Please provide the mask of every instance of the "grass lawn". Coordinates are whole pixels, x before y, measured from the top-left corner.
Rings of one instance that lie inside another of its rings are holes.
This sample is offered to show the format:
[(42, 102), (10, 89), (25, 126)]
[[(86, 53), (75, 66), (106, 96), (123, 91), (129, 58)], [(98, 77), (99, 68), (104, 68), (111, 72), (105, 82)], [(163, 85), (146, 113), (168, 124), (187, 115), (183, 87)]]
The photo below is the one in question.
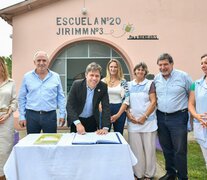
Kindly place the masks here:
[[(188, 144), (188, 174), (189, 180), (207, 180), (207, 171), (205, 165), (204, 159), (199, 145), (194, 141), (189, 141)], [(161, 151), (157, 151), (157, 160), (161, 167), (165, 168), (164, 162), (164, 158), (162, 153)]]

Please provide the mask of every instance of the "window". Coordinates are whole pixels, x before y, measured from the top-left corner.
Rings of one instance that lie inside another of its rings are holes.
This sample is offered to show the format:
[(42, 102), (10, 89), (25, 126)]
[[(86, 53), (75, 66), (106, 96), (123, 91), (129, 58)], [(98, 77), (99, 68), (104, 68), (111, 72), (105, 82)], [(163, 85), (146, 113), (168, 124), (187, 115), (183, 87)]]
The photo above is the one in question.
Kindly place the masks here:
[(81, 42), (75, 43), (74, 44), (66, 46), (59, 54), (52, 65), (50, 69), (56, 72), (60, 75), (64, 92), (66, 97), (74, 80), (77, 79), (84, 78), (85, 76), (85, 70), (87, 65), (92, 62), (96, 62), (101, 65), (102, 69), (102, 76), (104, 77), (106, 74), (106, 66), (109, 60), (113, 58), (119, 60), (122, 66), (123, 70), (126, 80), (130, 80), (130, 76), (129, 73), (128, 68), (124, 60), (118, 52), (117, 52), (111, 47), (106, 44), (98, 42), (92, 41), (85, 41)]

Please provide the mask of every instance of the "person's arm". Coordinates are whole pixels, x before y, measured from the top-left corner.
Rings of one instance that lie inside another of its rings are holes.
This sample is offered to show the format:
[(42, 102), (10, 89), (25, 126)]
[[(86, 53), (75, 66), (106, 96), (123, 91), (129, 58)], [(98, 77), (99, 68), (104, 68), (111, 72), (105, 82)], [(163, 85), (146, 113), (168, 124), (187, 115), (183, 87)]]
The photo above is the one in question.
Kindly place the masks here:
[(82, 135), (86, 133), (84, 126), (81, 124), (81, 122), (77, 124), (76, 125), (76, 129), (78, 134), (82, 134)]
[(11, 114), (11, 113), (16, 111), (18, 106), (16, 92), (15, 84), (13, 83), (12, 87), (12, 91), (10, 103), (8, 112), (7, 113)]
[(76, 106), (77, 100), (76, 94), (77, 90), (76, 86), (77, 86), (75, 81), (74, 81), (71, 87), (70, 91), (68, 95), (67, 105), (66, 107), (67, 113), (67, 117), (69, 118), (67, 118), (70, 122), (71, 123), (72, 123), (79, 118), (78, 115)]
[(200, 121), (201, 120), (197, 115), (195, 108), (195, 95), (194, 91), (191, 91), (189, 97), (188, 105), (188, 109), (192, 116), (198, 120)]
[(61, 127), (64, 126), (65, 122), (66, 111), (65, 104), (65, 98), (64, 93), (62, 87), (61, 81), (59, 76), (58, 75), (59, 86), (58, 84), (57, 91), (57, 105), (59, 109), (59, 118), (60, 116), (59, 120), (59, 124)]
[(122, 114), (124, 111), (125, 113), (126, 108), (127, 110), (128, 105), (124, 103), (123, 102), (119, 110), (115, 115), (111, 116), (111, 123), (115, 122)]
[(13, 112), (11, 108), (9, 108), (7, 112), (4, 114), (0, 115), (0, 124), (2, 124), (9, 118), (12, 113)]
[(26, 96), (27, 94), (26, 81), (25, 77), (24, 77), (19, 93), (18, 101), (19, 105), (19, 115), (20, 113), (19, 119), (19, 123), (20, 127), (26, 127), (26, 119), (25, 115), (26, 111)]
[(68, 97), (68, 99), (66, 108), (67, 112), (67, 116), (68, 126), (69, 126), (73, 123), (75, 124), (77, 132), (80, 134), (84, 134), (86, 133), (85, 130), (84, 126), (81, 123), (79, 119), (79, 115), (78, 114), (76, 104), (77, 106), (77, 94), (76, 94), (78, 91), (77, 87), (78, 85), (76, 81), (74, 81), (70, 90)]
[(157, 102), (155, 89), (155, 85), (153, 81), (150, 87), (149, 93), (149, 97), (150, 103), (146, 111), (147, 112), (144, 112), (143, 116), (138, 119), (138, 123), (140, 124), (144, 124), (147, 119), (150, 115), (155, 109)]
[(129, 105), (129, 100), (130, 94), (128, 84), (126, 80), (122, 80), (121, 83), (122, 91), (121, 95), (123, 103), (122, 101), (122, 103), (127, 104), (125, 105)]
[(133, 123), (136, 124), (138, 124), (138, 122), (134, 116), (132, 114), (128, 108), (126, 111), (127, 118)]
[(111, 123), (115, 122), (122, 114), (125, 110), (126, 112), (126, 110), (129, 105), (129, 92), (128, 85), (126, 80), (122, 80), (121, 82), (122, 94), (121, 92), (122, 101), (123, 101), (121, 106), (119, 110), (115, 115), (111, 116)]
[(156, 99), (156, 93), (154, 92), (155, 93), (151, 93), (149, 94), (150, 104), (146, 111), (143, 115), (143, 116), (138, 119), (138, 123), (143, 124), (144, 124), (147, 119), (150, 115), (155, 109), (157, 100)]
[(190, 91), (188, 103), (188, 110), (193, 117), (199, 121), (202, 125), (207, 127), (207, 124), (204, 120), (204, 116), (205, 118), (206, 114), (197, 114), (196, 110), (195, 106), (196, 107), (195, 92), (195, 83), (193, 83), (190, 88), (191, 91)]
[(104, 129), (100, 129), (95, 132), (100, 135), (107, 134), (108, 132), (108, 130), (103, 128)]
[(195, 107), (196, 104), (195, 99), (195, 93), (194, 91), (190, 91), (189, 99), (188, 104), (188, 109), (192, 116), (196, 119), (202, 124), (205, 125), (205, 121), (203, 120), (203, 116), (205, 116), (205, 114), (197, 114)]
[(187, 73), (185, 77), (185, 83), (186, 81), (185, 85), (187, 86), (185, 86), (188, 96), (190, 93), (192, 83), (192, 79), (191, 78)]
[(10, 92), (12, 92), (9, 106), (7, 107), (9, 107), (8, 111), (4, 114), (3, 113), (0, 117), (0, 123), (4, 123), (4, 121), (8, 119), (13, 112), (16, 111), (17, 107), (17, 99), (16, 95), (15, 86), (13, 82), (12, 83), (12, 87), (11, 85), (12, 91)]
[(101, 127), (105, 128), (106, 131), (108, 127), (109, 129), (110, 123), (110, 112), (109, 101), (108, 92), (106, 84), (103, 84), (103, 93), (104, 93), (101, 100), (102, 110), (102, 119), (101, 123), (102, 121)]

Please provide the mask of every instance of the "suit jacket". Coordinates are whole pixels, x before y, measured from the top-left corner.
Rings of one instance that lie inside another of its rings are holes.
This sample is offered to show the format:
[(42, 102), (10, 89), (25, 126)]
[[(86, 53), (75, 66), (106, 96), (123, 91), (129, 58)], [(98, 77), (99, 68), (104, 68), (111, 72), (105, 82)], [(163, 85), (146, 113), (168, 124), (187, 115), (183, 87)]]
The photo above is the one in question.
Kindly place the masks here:
[[(67, 116), (68, 126), (70, 126), (74, 121), (79, 119), (79, 115), (82, 113), (85, 103), (87, 94), (86, 79), (82, 80), (77, 80), (73, 82), (71, 89), (69, 93), (66, 110), (67, 108)], [(110, 115), (109, 100), (107, 86), (104, 82), (100, 81), (94, 91), (93, 104), (93, 114), (96, 120), (98, 127), (102, 127), (101, 128), (110, 126)], [(101, 101), (102, 107), (102, 116), (101, 125), (100, 122), (100, 118), (99, 105)]]

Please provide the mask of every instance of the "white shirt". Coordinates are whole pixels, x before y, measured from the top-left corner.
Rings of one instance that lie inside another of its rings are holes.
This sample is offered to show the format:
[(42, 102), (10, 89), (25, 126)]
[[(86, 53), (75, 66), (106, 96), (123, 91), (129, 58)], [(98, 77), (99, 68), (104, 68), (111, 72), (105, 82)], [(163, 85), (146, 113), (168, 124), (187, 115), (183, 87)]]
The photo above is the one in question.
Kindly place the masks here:
[(6, 80), (8, 81), (3, 82), (0, 86), (0, 109), (7, 109), (11, 108), (13, 110), (11, 111), (16, 111), (17, 107), (17, 101), (15, 89), (15, 85), (13, 80), (11, 79)]
[(108, 86), (109, 101), (110, 104), (115, 104), (122, 103), (122, 99), (121, 95), (122, 91), (121, 85), (120, 84), (114, 87), (110, 87)]

